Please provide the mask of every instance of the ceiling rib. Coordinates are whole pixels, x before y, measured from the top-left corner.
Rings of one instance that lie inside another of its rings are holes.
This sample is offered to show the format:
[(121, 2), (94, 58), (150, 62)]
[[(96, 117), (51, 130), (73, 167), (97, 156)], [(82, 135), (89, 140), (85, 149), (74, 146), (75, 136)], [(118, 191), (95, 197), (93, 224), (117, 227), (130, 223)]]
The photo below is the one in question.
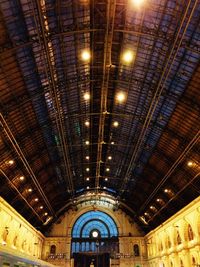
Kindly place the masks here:
[(13, 147), (16, 152), (24, 165), (36, 187), (38, 191), (43, 198), (44, 201), (46, 205), (54, 216), (55, 214), (55, 213), (42, 188), (39, 183), (37, 178), (36, 177), (25, 156), (17, 142), (9, 127), (2, 114), (0, 112), (0, 123), (2, 127)]
[[(198, 2), (198, 0), (196, 0), (193, 6), (191, 12), (190, 9), (192, 1), (193, 0), (190, 0), (187, 5), (187, 7), (184, 13), (182, 20), (172, 47), (166, 63), (158, 84), (157, 88), (154, 95), (150, 106), (141, 131), (138, 139), (135, 146), (129, 165), (125, 174), (124, 182), (123, 182), (121, 187), (120, 190), (120, 196), (122, 195), (130, 179), (131, 175), (131, 173), (135, 167), (133, 167), (139, 153), (145, 136), (152, 119), (154, 113), (164, 88), (165, 81), (166, 81), (170, 73), (172, 66), (172, 64), (175, 59), (182, 42), (184, 35), (185, 34)], [(184, 29), (182, 29), (183, 26), (188, 15), (188, 12), (190, 12), (189, 15), (188, 20)], [(181, 39), (179, 36), (182, 33)]]
[(55, 105), (56, 109), (56, 123), (62, 147), (62, 150), (66, 175), (64, 178), (67, 182), (69, 186), (70, 194), (73, 198), (74, 194), (73, 176), (71, 171), (68, 147), (66, 143), (64, 129), (63, 123), (63, 119), (61, 113), (61, 107), (60, 102), (57, 95), (57, 87), (55, 82), (55, 78), (56, 72), (52, 63), (52, 59), (50, 55), (51, 53), (50, 48), (52, 47), (51, 40), (47, 40), (46, 34), (48, 30), (47, 27), (45, 29), (44, 23), (48, 21), (46, 20), (45, 19), (46, 15), (45, 2), (43, 2), (39, 0), (36, 1), (38, 7), (39, 19), (43, 37), (43, 40), (45, 52), (47, 58), (48, 66), (50, 73), (50, 89), (52, 97), (52, 99)]
[(105, 37), (104, 51), (103, 66), (103, 73), (101, 91), (100, 112), (100, 116), (99, 127), (98, 136), (97, 157), (96, 172), (95, 187), (96, 193), (98, 193), (99, 185), (99, 181), (101, 168), (102, 156), (102, 147), (104, 143), (104, 134), (105, 122), (106, 114), (108, 113), (107, 108), (107, 104), (108, 86), (110, 70), (112, 64), (111, 59), (112, 43), (113, 39), (114, 23), (115, 16), (116, 0), (112, 0), (107, 2), (107, 8), (106, 13), (107, 11), (106, 19), (107, 21)]

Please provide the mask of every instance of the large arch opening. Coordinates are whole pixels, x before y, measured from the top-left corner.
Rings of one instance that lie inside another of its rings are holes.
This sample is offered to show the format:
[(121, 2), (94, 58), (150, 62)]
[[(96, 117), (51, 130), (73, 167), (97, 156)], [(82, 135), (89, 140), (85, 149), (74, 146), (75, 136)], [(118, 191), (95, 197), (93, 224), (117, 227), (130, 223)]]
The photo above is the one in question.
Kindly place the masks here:
[(101, 211), (88, 211), (80, 216), (75, 222), (72, 229), (71, 252), (71, 257), (73, 257), (75, 261), (75, 266), (79, 267), (79, 262), (85, 262), (84, 266), (88, 266), (93, 265), (98, 267), (101, 262), (101, 266), (107, 266), (107, 262), (109, 265), (109, 258), (115, 256), (115, 254), (119, 252), (118, 229), (116, 224), (112, 217), (106, 213)]

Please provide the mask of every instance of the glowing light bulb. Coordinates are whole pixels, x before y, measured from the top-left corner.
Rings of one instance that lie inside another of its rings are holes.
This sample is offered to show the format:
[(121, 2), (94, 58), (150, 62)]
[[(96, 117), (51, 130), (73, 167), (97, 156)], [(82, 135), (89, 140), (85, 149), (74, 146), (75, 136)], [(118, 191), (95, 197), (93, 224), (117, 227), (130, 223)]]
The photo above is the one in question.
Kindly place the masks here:
[(91, 57), (90, 51), (88, 50), (83, 50), (81, 56), (82, 60), (85, 61), (89, 61)]
[(144, 4), (145, 0), (131, 0), (133, 5), (135, 6), (133, 7), (139, 8)]
[(126, 97), (125, 94), (126, 93), (120, 92), (119, 92), (116, 97), (117, 102), (122, 103), (124, 102)]
[(88, 168), (86, 168), (86, 171), (89, 172), (91, 170)]
[(122, 59), (124, 63), (128, 64), (132, 62), (134, 58), (134, 55), (132, 51), (128, 50), (127, 51), (126, 50), (122, 56)]
[(191, 161), (188, 161), (187, 165), (190, 167), (191, 167), (195, 164)]
[(112, 156), (108, 156), (108, 160), (112, 160)]
[(91, 158), (88, 156), (85, 157), (87, 161), (88, 160)]
[(37, 201), (40, 199), (36, 198), (34, 200), (35, 202), (39, 202)]
[(108, 178), (105, 178), (105, 181), (108, 181)]
[(32, 189), (30, 188), (29, 187), (28, 192), (32, 192)]
[(90, 100), (90, 95), (87, 91), (84, 95), (84, 99), (87, 101)]
[(109, 172), (110, 170), (110, 168), (106, 168), (106, 172)]
[(114, 127), (118, 127), (119, 126), (119, 122), (118, 121), (114, 121), (113, 125)]
[(19, 178), (21, 182), (22, 181), (24, 180), (24, 176), (20, 176)]
[(88, 177), (87, 176), (86, 181), (89, 181), (91, 179)]
[(13, 165), (14, 164), (14, 160), (9, 160), (8, 163), (9, 165)]
[(89, 145), (90, 142), (88, 140), (84, 142), (86, 143), (84, 144)]
[(85, 126), (89, 127), (90, 123), (89, 121), (85, 121)]

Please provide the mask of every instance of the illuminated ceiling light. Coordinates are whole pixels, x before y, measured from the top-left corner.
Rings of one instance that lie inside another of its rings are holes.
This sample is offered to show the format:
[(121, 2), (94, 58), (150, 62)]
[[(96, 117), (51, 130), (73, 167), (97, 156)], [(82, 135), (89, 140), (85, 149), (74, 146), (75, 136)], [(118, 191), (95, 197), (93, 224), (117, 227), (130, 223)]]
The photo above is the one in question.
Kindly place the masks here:
[(91, 187), (87, 186), (87, 190), (88, 189)]
[(105, 181), (108, 181), (108, 178), (105, 178)]
[(106, 172), (109, 172), (110, 170), (110, 168), (106, 168)]
[(85, 121), (85, 126), (89, 127), (90, 123), (89, 121)]
[(35, 202), (39, 202), (37, 201), (40, 199), (36, 198), (34, 200)]
[(43, 206), (40, 206), (40, 209), (43, 209)]
[(92, 237), (95, 238), (97, 238), (99, 234), (98, 233), (97, 231), (93, 231), (92, 233)]
[(128, 50), (124, 52), (122, 56), (122, 61), (127, 64), (129, 64), (133, 61), (134, 57), (134, 53), (132, 51)]
[(30, 188), (29, 187), (28, 192), (32, 192), (32, 188)]
[(108, 156), (108, 160), (112, 160), (112, 156)]
[(49, 214), (46, 212), (43, 214), (46, 216)]
[(192, 161), (188, 161), (187, 166), (192, 167), (194, 164)]
[(90, 100), (90, 93), (86, 92), (84, 95), (84, 99), (87, 101)]
[(156, 199), (157, 202), (160, 202), (162, 200), (160, 199)]
[(149, 214), (146, 212), (143, 214), (146, 216)]
[(14, 164), (14, 160), (9, 160), (8, 163), (9, 165), (13, 165)]
[(113, 141), (112, 140), (111, 145), (114, 145), (116, 143)]
[(103, 189), (104, 189), (108, 188), (104, 186)]
[(91, 158), (88, 156), (85, 157), (87, 161), (88, 160)]
[(87, 176), (86, 181), (89, 181), (91, 179), (88, 177)]
[(24, 180), (24, 176), (20, 176), (19, 178), (21, 182), (22, 181)]
[(124, 92), (119, 92), (116, 96), (116, 98), (117, 102), (122, 103), (124, 102), (126, 97)]
[(164, 189), (164, 192), (167, 193), (169, 192), (169, 189)]
[(88, 61), (90, 60), (91, 56), (90, 51), (86, 49), (84, 51), (83, 49), (81, 56), (82, 60), (87, 62)]
[(144, 4), (145, 0), (131, 0), (133, 5), (135, 6), (133, 7), (139, 8)]
[(154, 209), (154, 206), (150, 206), (150, 209)]
[(88, 168), (86, 168), (86, 171), (89, 172), (91, 170)]
[(118, 127), (119, 126), (119, 122), (118, 121), (114, 121), (113, 124), (114, 127)]
[(88, 140), (84, 142), (86, 143), (84, 144), (89, 145), (90, 142)]

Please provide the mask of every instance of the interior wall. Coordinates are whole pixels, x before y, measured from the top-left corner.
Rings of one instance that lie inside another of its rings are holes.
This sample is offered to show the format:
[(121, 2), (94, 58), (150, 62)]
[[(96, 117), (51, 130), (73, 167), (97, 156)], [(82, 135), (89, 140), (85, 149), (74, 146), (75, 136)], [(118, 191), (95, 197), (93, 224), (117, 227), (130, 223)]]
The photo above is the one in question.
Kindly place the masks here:
[[(146, 260), (147, 260), (146, 248), (144, 238), (144, 234), (127, 214), (122, 211), (121, 209), (114, 211), (111, 209), (103, 207), (98, 207), (98, 210), (105, 212), (113, 218), (117, 226), (119, 234), (119, 259), (117, 259), (118, 263), (121, 267), (127, 267), (131, 264), (133, 266), (147, 266)], [(90, 205), (87, 207), (82, 207), (77, 210), (69, 209), (59, 220), (53, 226), (51, 231), (48, 236), (45, 240), (43, 253), (43, 257), (56, 264), (70, 265), (71, 232), (74, 224), (78, 217), (84, 213), (93, 209)], [(60, 254), (64, 254), (63, 259), (54, 259), (48, 258), (52, 244), (56, 246), (56, 253)], [(140, 251), (140, 256), (135, 257), (133, 249), (134, 244), (138, 244)]]
[(10, 251), (18, 251), (28, 255), (33, 256), (37, 258), (41, 258), (41, 253), (44, 240), (44, 236), (38, 231), (30, 224), (14, 209), (2, 198), (0, 196), (0, 248), (2, 251), (1, 247), (5, 247), (10, 249)]
[(151, 267), (194, 267), (200, 266), (200, 196), (188, 205), (157, 228), (145, 236), (147, 246), (149, 265)]

